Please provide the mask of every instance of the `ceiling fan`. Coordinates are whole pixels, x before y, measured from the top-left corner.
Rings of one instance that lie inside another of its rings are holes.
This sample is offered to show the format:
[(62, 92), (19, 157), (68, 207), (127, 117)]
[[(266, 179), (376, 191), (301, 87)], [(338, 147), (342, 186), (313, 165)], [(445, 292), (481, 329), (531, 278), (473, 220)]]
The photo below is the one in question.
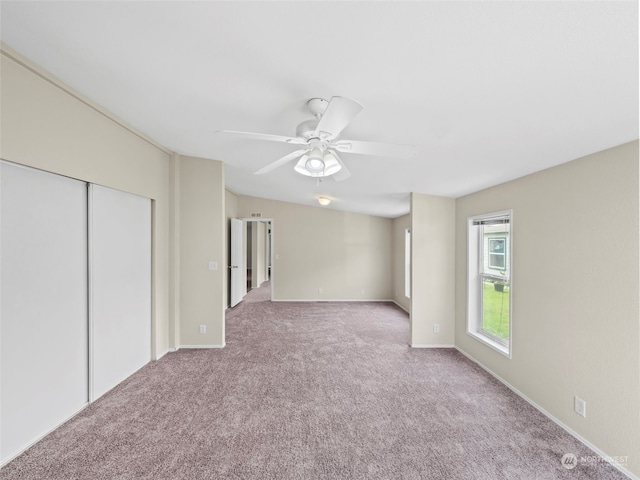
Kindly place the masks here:
[(347, 153), (408, 158), (415, 154), (415, 147), (363, 141), (345, 140), (339, 138), (340, 133), (363, 108), (361, 104), (345, 97), (335, 96), (329, 101), (319, 98), (312, 98), (307, 103), (307, 107), (314, 117), (299, 124), (296, 129), (296, 137), (225, 130), (215, 132), (234, 135), (245, 138), (281, 142), (302, 147), (254, 172), (256, 174), (265, 174), (295, 159), (300, 158), (294, 168), (297, 173), (317, 178), (332, 176), (337, 180), (344, 180), (351, 175), (338, 153)]

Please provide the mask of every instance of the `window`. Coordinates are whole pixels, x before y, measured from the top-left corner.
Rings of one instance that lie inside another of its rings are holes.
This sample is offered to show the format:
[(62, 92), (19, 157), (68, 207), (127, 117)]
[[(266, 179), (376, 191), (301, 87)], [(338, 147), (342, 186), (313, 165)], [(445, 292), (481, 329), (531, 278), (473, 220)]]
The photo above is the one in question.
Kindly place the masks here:
[(504, 269), (505, 265), (505, 238), (489, 238), (488, 241), (488, 250), (489, 268)]
[(511, 282), (512, 234), (512, 211), (507, 211), (468, 218), (468, 300), (467, 333), (489, 346), (510, 357), (511, 353), (511, 301), (512, 287)]
[(404, 278), (405, 292), (405, 296), (410, 299), (411, 281), (410, 273), (411, 267), (411, 233), (409, 228), (406, 228), (405, 231), (405, 274)]

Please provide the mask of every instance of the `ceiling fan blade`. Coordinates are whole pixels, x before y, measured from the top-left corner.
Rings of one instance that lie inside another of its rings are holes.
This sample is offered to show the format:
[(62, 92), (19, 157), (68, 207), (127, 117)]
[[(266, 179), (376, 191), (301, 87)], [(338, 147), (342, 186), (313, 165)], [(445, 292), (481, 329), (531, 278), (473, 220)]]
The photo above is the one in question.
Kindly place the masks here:
[(334, 150), (331, 153), (336, 159), (342, 168), (336, 173), (331, 176), (337, 181), (341, 181), (345, 180), (351, 176), (351, 173), (343, 161)]
[(267, 173), (279, 167), (292, 160), (305, 154), (309, 150), (305, 149), (301, 149), (303, 150), (298, 150), (287, 155), (281, 158), (254, 172), (254, 174), (259, 175)]
[(332, 97), (316, 128), (315, 134), (319, 136), (322, 132), (332, 138), (337, 137), (340, 133), (363, 108), (361, 104), (345, 97)]
[(226, 130), (220, 130), (213, 133), (218, 134), (226, 134), (243, 137), (244, 138), (260, 140), (273, 141), (292, 144), (300, 145), (304, 145), (307, 143), (305, 139), (300, 138), (258, 133), (236, 131)]
[(341, 153), (351, 153), (367, 155), (373, 155), (385, 157), (408, 158), (415, 156), (416, 152), (416, 148), (413, 146), (390, 144), (363, 141), (341, 140), (330, 145)]

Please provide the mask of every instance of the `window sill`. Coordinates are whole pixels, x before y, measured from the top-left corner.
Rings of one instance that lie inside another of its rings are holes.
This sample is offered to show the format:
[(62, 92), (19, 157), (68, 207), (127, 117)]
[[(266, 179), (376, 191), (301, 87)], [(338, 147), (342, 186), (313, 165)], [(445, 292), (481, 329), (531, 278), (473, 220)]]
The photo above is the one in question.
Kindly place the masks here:
[(482, 343), (495, 350), (508, 358), (511, 358), (510, 348), (498, 342), (487, 336), (477, 332), (466, 331), (469, 335)]

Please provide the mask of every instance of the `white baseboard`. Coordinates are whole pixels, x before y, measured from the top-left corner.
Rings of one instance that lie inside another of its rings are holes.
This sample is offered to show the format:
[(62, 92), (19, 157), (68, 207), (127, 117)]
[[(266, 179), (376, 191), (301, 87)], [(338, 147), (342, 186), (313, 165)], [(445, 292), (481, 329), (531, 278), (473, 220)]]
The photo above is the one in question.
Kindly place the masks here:
[(160, 360), (160, 359), (168, 353), (170, 352), (170, 349), (168, 349), (157, 355), (156, 356), (154, 359), (154, 361)]
[(178, 351), (179, 347), (175, 348), (171, 347), (173, 348), (169, 348), (168, 352), (170, 353), (174, 353), (174, 352)]
[(396, 301), (395, 300), (391, 300), (392, 304), (393, 303), (408, 314), (410, 314), (410, 313), (409, 309), (406, 308), (402, 305)]
[(446, 344), (410, 344), (408, 345), (412, 348), (455, 348), (455, 346), (454, 345)]
[(316, 298), (311, 299), (274, 299), (270, 301), (275, 302), (289, 302), (293, 303), (297, 302), (312, 303), (324, 303), (333, 302), (337, 303), (344, 302), (371, 302), (392, 303), (396, 303), (392, 300), (388, 299), (373, 299), (367, 298), (345, 299)]
[(90, 404), (87, 402), (78, 410), (65, 419), (60, 422), (50, 429), (44, 432), (21, 447), (20, 447), (18, 451), (14, 452), (8, 457), (0, 462), (0, 468), (4, 467), (4, 466), (48, 435), (57, 429), (65, 423), (74, 417), (86, 408)]
[(575, 438), (592, 450), (599, 456), (619, 471), (633, 480), (640, 480), (640, 478), (620, 464), (612, 460), (612, 457), (601, 450), (579, 434), (566, 425), (527, 396), (473, 357), (456, 346), (454, 348), (467, 358), (479, 366), (532, 406)]
[(225, 344), (216, 344), (212, 345), (180, 345), (179, 349), (216, 349), (223, 348), (227, 345)]

